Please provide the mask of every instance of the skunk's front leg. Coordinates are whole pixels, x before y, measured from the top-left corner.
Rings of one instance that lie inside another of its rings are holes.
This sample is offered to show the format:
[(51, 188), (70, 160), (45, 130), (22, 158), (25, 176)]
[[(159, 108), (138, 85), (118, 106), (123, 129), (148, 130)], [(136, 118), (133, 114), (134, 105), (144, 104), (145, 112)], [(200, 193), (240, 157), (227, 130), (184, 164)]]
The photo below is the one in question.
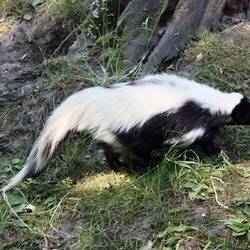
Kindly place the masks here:
[(208, 142), (210, 143), (203, 144), (201, 145), (202, 149), (206, 155), (210, 157), (219, 155), (221, 151), (221, 148), (214, 145), (213, 142)]
[(214, 145), (214, 141), (213, 143), (215, 137), (218, 132), (219, 127), (214, 127), (206, 131), (205, 135), (203, 137), (200, 141), (200, 145), (205, 154), (210, 157), (219, 155), (222, 149)]

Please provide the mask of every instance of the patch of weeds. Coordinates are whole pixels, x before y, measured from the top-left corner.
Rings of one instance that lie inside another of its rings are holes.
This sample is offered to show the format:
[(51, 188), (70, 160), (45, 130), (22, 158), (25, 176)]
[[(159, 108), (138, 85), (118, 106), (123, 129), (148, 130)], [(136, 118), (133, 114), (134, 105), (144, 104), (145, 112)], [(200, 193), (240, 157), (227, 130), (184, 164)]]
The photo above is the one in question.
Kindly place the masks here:
[[(123, 237), (118, 237), (124, 231), (120, 229), (131, 221), (131, 209), (135, 208), (135, 204), (138, 204), (140, 197), (138, 196), (136, 188), (133, 183), (132, 179), (124, 175), (111, 173), (109, 174), (100, 174), (93, 176), (86, 177), (84, 182), (76, 187), (80, 195), (86, 197), (80, 201), (79, 211), (85, 214), (85, 211), (90, 215), (88, 225), (80, 234), (80, 247), (100, 248), (101, 246), (104, 248), (109, 246), (118, 247), (119, 242), (113, 243), (115, 234), (119, 239), (121, 246), (124, 242)], [(131, 196), (132, 192), (134, 196)]]
[(105, 35), (115, 27), (121, 12), (121, 5), (120, 1), (112, 1), (108, 0), (106, 1), (93, 1), (89, 6), (89, 14), (83, 22), (81, 26), (85, 33), (87, 34), (91, 34), (92, 36), (97, 38)]
[[(7, 13), (5, 13), (3, 9), (2, 10), (0, 6), (0, 33), (2, 36), (7, 35), (10, 31), (12, 27), (15, 22), (15, 18), (9, 17), (8, 17)], [(1, 13), (1, 9), (2, 11), (4, 13)]]
[(247, 216), (249, 216), (250, 218), (250, 197), (248, 196), (237, 196), (232, 199), (233, 204), (235, 204), (239, 209), (240, 207), (241, 212)]
[[(142, 174), (134, 174), (107, 172), (86, 174), (77, 185), (72, 185), (71, 179), (67, 178), (55, 183), (43, 185), (39, 177), (39, 186), (27, 182), (21, 186), (29, 196), (24, 198), (12, 196), (8, 197), (14, 207), (26, 203), (30, 199), (37, 208), (38, 216), (19, 213), (20, 218), (26, 222), (32, 230), (36, 228), (40, 229), (32, 233), (37, 240), (45, 238), (56, 246), (60, 245), (63, 241), (54, 239), (56, 230), (65, 235), (64, 229), (65, 223), (75, 229), (71, 232), (78, 243), (74, 242), (78, 248), (100, 249), (109, 247), (113, 249), (125, 248), (130, 249), (138, 249), (151, 240), (153, 247), (167, 248), (195, 246), (202, 248), (211, 246), (215, 247), (221, 244), (228, 246), (233, 243), (227, 238), (227, 242), (221, 238), (215, 239), (209, 236), (209, 224), (200, 224), (187, 222), (184, 215), (195, 207), (198, 196), (202, 196), (209, 206), (219, 206), (215, 198), (215, 189), (220, 202), (226, 203), (229, 186), (225, 184), (229, 182), (229, 176), (234, 179), (236, 187), (241, 180), (240, 174), (236, 179), (237, 171), (241, 174), (241, 170), (232, 168), (225, 155), (219, 160), (206, 162), (201, 158), (191, 159), (179, 154), (175, 151), (166, 152), (166, 158), (157, 167)], [(227, 213), (221, 206), (221, 212), (213, 212), (213, 218), (206, 217), (206, 221), (210, 223), (225, 219), (233, 210)], [(20, 228), (22, 222), (6, 211), (6, 207), (2, 214), (2, 219), (8, 221), (12, 218), (14, 223), (7, 227), (12, 228), (19, 220)], [(242, 198), (233, 203), (247, 211), (248, 204), (246, 199)], [(247, 221), (243, 220), (237, 225), (243, 229), (236, 229), (245, 237), (248, 232), (245, 225)], [(76, 149), (76, 152), (69, 155), (69, 163), (74, 164), (74, 158), (81, 150)], [(214, 179), (214, 190), (210, 176), (223, 180), (224, 184)], [(26, 234), (29, 230), (22, 226), (22, 238)], [(71, 242), (71, 238), (65, 237), (64, 242)], [(190, 197), (189, 192), (195, 192), (195, 195)], [(69, 154), (68, 150), (63, 150), (64, 154)], [(233, 190), (239, 194), (239, 189)], [(4, 231), (7, 225), (3, 223)], [(47, 173), (43, 178), (47, 180)], [(45, 240), (39, 240), (41, 244)]]
[(193, 75), (198, 77), (206, 81), (212, 81), (217, 84), (223, 89), (229, 91), (249, 91), (249, 75), (250, 63), (248, 58), (250, 54), (249, 45), (249, 41), (246, 39), (241, 39), (240, 42), (230, 40), (220, 35), (206, 31), (200, 35), (200, 40), (197, 42), (193, 42), (185, 51), (183, 57), (192, 66), (188, 66), (193, 73)]
[[(79, 61), (79, 66), (83, 72), (85, 82), (90, 83), (91, 86), (96, 85), (105, 85), (119, 81), (127, 77), (120, 73), (124, 64), (124, 59), (122, 56), (122, 52), (123, 42), (125, 38), (126, 32), (125, 28), (120, 28), (117, 22), (121, 12), (121, 5), (120, 1), (111, 1), (94, 1), (90, 3), (87, 9), (83, 10), (84, 13), (80, 13), (83, 17), (79, 19), (78, 25), (73, 27), (73, 30), (70, 35), (72, 37), (74, 36), (80, 40), (79, 43), (76, 39), (75, 44), (78, 42), (78, 44), (82, 53), (79, 57), (79, 52), (75, 61)], [(59, 17), (63, 16), (60, 11)], [(71, 20), (70, 18), (66, 18), (66, 20)], [(73, 8), (77, 9), (74, 4)], [(56, 5), (60, 3), (53, 3)], [(67, 39), (71, 39), (69, 36)], [(49, 7), (52, 8), (53, 5)]]
[(220, 130), (220, 138), (217, 138), (217, 140), (220, 139), (221, 146), (224, 150), (229, 155), (231, 160), (237, 163), (240, 162), (245, 161), (249, 161), (250, 159), (250, 153), (249, 146), (250, 142), (249, 133), (249, 128), (246, 126), (228, 126)]
[(203, 180), (200, 180), (200, 181), (195, 178), (189, 177), (191, 178), (188, 178), (186, 183), (184, 184), (184, 188), (190, 190), (188, 193), (189, 198), (190, 200), (194, 200), (197, 196), (198, 195), (205, 196), (205, 194), (209, 187)]
[(72, 28), (73, 20), (78, 20), (85, 14), (84, 1), (77, 0), (75, 1), (59, 0), (61, 1), (47, 0), (12, 0), (14, 1), (6, 0), (0, 0), (0, 9), (4, 12), (11, 13), (24, 20), (28, 21), (32, 19), (36, 12), (41, 10), (42, 12), (46, 9), (49, 16), (54, 20), (59, 21), (71, 26)]
[(229, 228), (231, 229), (231, 233), (234, 238), (240, 239), (242, 243), (246, 248), (250, 246), (250, 222), (249, 218), (250, 214), (250, 200), (248, 195), (241, 196), (240, 195), (235, 197), (232, 200), (233, 205), (231, 209), (231, 213), (229, 218), (224, 220), (224, 224)]
[(157, 227), (157, 221), (165, 225), (163, 218), (162, 211), (171, 195), (170, 189), (166, 189), (168, 174), (166, 169), (159, 167), (140, 176), (125, 175), (117, 174), (101, 174), (84, 178), (83, 183), (77, 187), (78, 193), (85, 197), (81, 202), (81, 206), (79, 206), (81, 212), (88, 211), (87, 213), (92, 215), (87, 229), (83, 231), (80, 237), (81, 241), (80, 245), (84, 248), (87, 239), (92, 248), (99, 248), (101, 243), (104, 248), (112, 244), (115, 249), (121, 247), (126, 247), (134, 249), (134, 247), (138, 248), (147, 241), (152, 233), (151, 222)]
[(232, 229), (232, 236), (238, 237), (239, 236), (247, 236), (247, 239), (250, 245), (250, 222), (246, 220), (243, 218), (236, 217), (232, 217), (224, 221), (225, 225), (231, 229)]
[(162, 247), (166, 246), (170, 247), (171, 246), (175, 246), (179, 248), (180, 247), (184, 249), (186, 239), (181, 237), (181, 234), (183, 234), (189, 231), (193, 231), (198, 230), (198, 227), (185, 225), (186, 224), (181, 224), (177, 226), (175, 226), (170, 223), (169, 222), (167, 229), (157, 234), (155, 237), (158, 240), (160, 240), (160, 244)]
[(39, 8), (41, 7), (44, 2), (43, 0), (30, 0), (32, 1), (26, 0), (17, 0), (11, 1), (7, 0), (3, 0), (1, 1), (0, 2), (0, 9), (1, 9), (3, 13), (10, 13), (14, 14), (17, 18), (23, 19), (27, 21), (30, 21), (33, 17), (38, 9)]
[[(15, 173), (21, 170), (23, 166), (24, 161), (22, 159), (18, 158), (15, 158), (11, 160), (7, 163), (2, 166), (3, 168), (1, 170), (1, 176), (0, 174), (1, 180), (6, 179), (7, 179), (7, 176), (13, 176), (14, 174)], [(1, 185), (3, 185), (3, 182), (1, 182)]]
[[(76, 138), (75, 139), (73, 135), (72, 137), (74, 138), (69, 138), (65, 141), (62, 144), (61, 154), (66, 165), (70, 166), (76, 162), (77, 160), (89, 144), (91, 140), (91, 136), (85, 131), (83, 133), (79, 135), (78, 134)], [(74, 142), (73, 148), (71, 148), (72, 140), (75, 140), (76, 139), (75, 144)]]
[(85, 5), (85, 1), (79, 0), (69, 0), (71, 1), (65, 0), (61, 0), (57, 1), (53, 0), (46, 0), (48, 14), (52, 20), (58, 21), (63, 23), (67, 26), (72, 28), (75, 22), (81, 20), (86, 13)]
[(37, 90), (40, 91), (61, 88), (63, 87), (68, 93), (74, 92), (84, 87), (99, 86), (106, 86), (114, 83), (123, 81), (128, 79), (132, 74), (126, 75), (122, 74), (123, 61), (122, 52), (123, 41), (125, 34), (116, 28), (113, 30), (106, 30), (104, 34), (99, 33), (95, 41), (91, 41), (91, 46), (88, 46), (90, 37), (85, 37), (83, 28), (79, 27), (78, 32), (82, 33), (86, 45), (83, 45), (79, 40), (79, 47), (83, 46), (82, 53), (72, 60), (68, 61), (67, 59), (62, 57), (56, 60), (45, 60), (44, 63), (46, 69), (38, 81)]
[(25, 1), (20, 7), (16, 6), (15, 12), (18, 16), (18, 17), (23, 19), (27, 21), (30, 21), (33, 17), (35, 15), (34, 12), (36, 13), (39, 7), (43, 4), (43, 0), (33, 0), (31, 1)]
[(29, 1), (26, 0), (0, 0), (0, 7), (1, 11), (7, 12), (11, 12), (15, 10), (17, 8), (19, 8), (27, 2)]
[(122, 69), (124, 65), (124, 59), (122, 55), (122, 48), (126, 30), (121, 31), (118, 27), (111, 31), (107, 30), (104, 34), (99, 33), (97, 38), (93, 46), (86, 49), (81, 59), (83, 67), (85, 74), (85, 80), (93, 85), (108, 85), (111, 83), (119, 82), (122, 80), (127, 79), (130, 74), (126, 75), (122, 74)]
[[(246, 244), (247, 246), (246, 237), (241, 243), (237, 243), (237, 239), (231, 241), (229, 234), (226, 242), (222, 243), (225, 236), (215, 238), (210, 235), (210, 227), (217, 221), (221, 221), (221, 219), (234, 214), (244, 218), (243, 224), (250, 223), (245, 219), (249, 209), (246, 196), (249, 192), (248, 188), (244, 188), (244, 183), (249, 181), (245, 179), (250, 177), (246, 172), (247, 168), (237, 167), (232, 164), (225, 153), (222, 153), (220, 157), (212, 161), (208, 159), (196, 156), (195, 158), (185, 158), (185, 155), (179, 158), (168, 158), (168, 173), (169, 177), (167, 183), (171, 184), (174, 195), (173, 199), (178, 203), (179, 199), (187, 201), (184, 205), (173, 208), (169, 211), (168, 218), (175, 226), (177, 222), (187, 225), (185, 222), (185, 213), (193, 211), (197, 218), (193, 220), (191, 225), (200, 228), (197, 232), (197, 238), (194, 236), (194, 240), (204, 247), (210, 245), (214, 247), (220, 243), (227, 247), (232, 244), (240, 246)], [(229, 197), (236, 196), (246, 197), (238, 200), (238, 209), (231, 205)], [(189, 237), (180, 239), (180, 235), (176, 238), (175, 247), (178, 242), (188, 242), (192, 239)], [(246, 236), (249, 229), (239, 231)], [(213, 212), (210, 216), (208, 207), (213, 207)], [(205, 210), (204, 217), (198, 212)], [(170, 247), (170, 243), (165, 241), (166, 247)], [(248, 226), (241, 225), (244, 229)], [(162, 164), (167, 164), (164, 160)], [(162, 226), (158, 221), (158, 226)], [(232, 185), (227, 183), (234, 183)]]
[(19, 195), (11, 195), (7, 197), (7, 201), (9, 205), (13, 210), (13, 211), (17, 213), (24, 210), (25, 207), (27, 203), (27, 199), (23, 196)]

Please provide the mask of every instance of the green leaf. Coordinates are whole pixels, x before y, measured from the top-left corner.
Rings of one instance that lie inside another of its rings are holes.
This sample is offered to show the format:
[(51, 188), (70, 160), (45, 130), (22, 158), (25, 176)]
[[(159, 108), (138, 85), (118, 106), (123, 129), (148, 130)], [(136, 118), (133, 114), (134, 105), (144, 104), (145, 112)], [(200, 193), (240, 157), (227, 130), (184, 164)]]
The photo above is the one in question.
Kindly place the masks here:
[(43, 204), (44, 205), (49, 207), (53, 205), (54, 205), (54, 203), (56, 199), (54, 196), (51, 196), (47, 198)]
[(246, 235), (246, 231), (238, 232), (233, 231), (232, 234), (232, 236), (236, 236), (235, 237), (244, 235), (245, 233)]
[(223, 178), (223, 174), (221, 170), (217, 170), (213, 171), (212, 175), (214, 176), (222, 179)]
[(19, 163), (20, 163), (20, 159), (19, 158), (16, 158), (12, 159), (11, 163), (15, 165)]
[(182, 205), (182, 206), (174, 208), (169, 211), (170, 214), (180, 213), (181, 212), (185, 212), (189, 210), (187, 206), (186, 205)]
[(247, 235), (247, 239), (250, 243), (250, 232), (248, 232)]
[(14, 220), (10, 223), (13, 225), (18, 227), (22, 227), (22, 228), (26, 227), (25, 223), (23, 221), (19, 220)]
[(208, 241), (204, 248), (202, 249), (205, 250), (209, 249), (209, 248), (212, 243), (212, 241)]
[(15, 206), (22, 204), (24, 204), (26, 202), (26, 198), (22, 196), (14, 195), (10, 195), (12, 196), (8, 196), (8, 201), (9, 203), (12, 207)]
[(241, 218), (230, 218), (227, 220), (225, 220), (225, 223), (226, 225), (235, 224), (241, 223), (245, 220)]
[(204, 190), (208, 189), (208, 186), (205, 184), (201, 184), (199, 185), (198, 185), (197, 189), (193, 191), (201, 192), (199, 191)]
[(43, 1), (41, 0), (33, 0), (31, 4), (34, 8), (35, 7), (41, 3)]
[(250, 218), (250, 206), (246, 205), (243, 210), (245, 214), (247, 214)]
[(229, 227), (235, 231), (238, 232), (242, 230), (250, 229), (250, 223), (246, 223), (245, 224), (244, 219), (240, 218), (229, 218), (228, 220), (224, 221), (225, 225)]
[(241, 232), (245, 232), (246, 229), (245, 228), (234, 225), (225, 225), (230, 228), (234, 231), (238, 233)]
[(171, 226), (168, 228), (168, 232), (170, 233), (175, 232), (183, 233), (182, 232), (193, 230), (197, 230), (198, 228), (199, 227), (189, 226), (188, 226), (184, 224), (180, 224), (179, 226)]
[(11, 208), (17, 213), (23, 211), (25, 207), (25, 203), (24, 203), (17, 205)]
[(250, 202), (250, 198), (247, 196), (236, 196), (238, 197), (234, 197), (232, 200), (237, 203), (239, 204), (246, 203)]
[(225, 190), (223, 186), (217, 183), (215, 186), (216, 190), (219, 191), (223, 192)]
[(194, 200), (198, 193), (196, 192), (191, 192), (191, 190), (188, 194), (190, 200)]
[(178, 164), (180, 167), (191, 168), (190, 164), (187, 164), (189, 163), (179, 161)]
[(163, 231), (157, 234), (156, 237), (157, 238), (162, 238), (166, 236), (167, 234), (167, 230), (166, 230), (164, 231)]
[(185, 188), (189, 188), (193, 190), (197, 188), (197, 184), (191, 183), (192, 182), (187, 182), (184, 186)]
[(32, 15), (28, 13), (26, 13), (25, 15), (24, 13), (23, 19), (28, 21), (32, 19)]
[(178, 240), (180, 240), (180, 237), (176, 236), (172, 236), (167, 239), (167, 244), (172, 245), (173, 244)]

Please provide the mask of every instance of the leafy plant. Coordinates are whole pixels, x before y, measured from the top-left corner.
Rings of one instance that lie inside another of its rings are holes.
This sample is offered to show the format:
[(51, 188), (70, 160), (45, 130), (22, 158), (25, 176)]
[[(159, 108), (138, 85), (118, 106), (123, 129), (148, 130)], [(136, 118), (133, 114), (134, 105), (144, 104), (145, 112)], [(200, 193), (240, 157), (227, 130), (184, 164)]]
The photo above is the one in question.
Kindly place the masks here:
[(10, 195), (9, 197), (8, 195), (8, 200), (9, 204), (16, 213), (24, 210), (25, 206), (27, 205), (27, 201), (25, 197), (20, 195)]
[(165, 241), (167, 246), (173, 245), (175, 242), (181, 239), (181, 235), (186, 232), (189, 231), (194, 231), (198, 230), (198, 227), (185, 225), (186, 224), (181, 224), (177, 226), (175, 226), (170, 223), (169, 222), (167, 229), (159, 233), (155, 236), (156, 239), (160, 239)]
[(190, 180), (184, 184), (184, 188), (191, 190), (191, 191), (188, 192), (188, 195), (191, 200), (196, 199), (194, 198), (198, 195), (204, 196), (206, 195), (205, 192), (206, 191), (209, 189), (209, 186), (203, 181), (198, 182), (197, 179), (191, 178), (190, 179)]
[(17, 172), (22, 169), (24, 161), (19, 158), (15, 158), (11, 160), (8, 163), (4, 164), (0, 175), (1, 179), (5, 179), (6, 177), (7, 176), (11, 176), (12, 174), (12, 176)]
[(42, 3), (43, 4), (44, 1), (42, 0), (36, 0), (28, 1), (30, 0), (25, 0), (23, 1), (17, 5), (15, 5), (15, 12), (18, 17), (27, 21), (29, 21), (33, 18), (34, 12), (34, 11), (37, 12), (39, 5), (40, 7)]
[(245, 214), (250, 217), (250, 198), (247, 196), (237, 196), (232, 199), (233, 203), (239, 207), (242, 211)]
[(231, 229), (232, 229), (232, 235), (238, 237), (236, 236), (241, 236), (246, 235), (247, 237), (247, 239), (250, 243), (250, 222), (245, 220), (246, 219), (236, 217), (232, 217), (224, 221), (225, 225)]
[[(188, 67), (193, 67), (195, 75), (202, 79), (206, 79), (214, 82), (215, 83), (220, 83), (220, 87), (224, 87), (224, 89), (232, 91), (240, 89), (244, 86), (245, 91), (249, 90), (249, 81), (248, 74), (249, 76), (250, 63), (248, 59), (250, 52), (249, 47), (249, 43), (247, 39), (242, 39), (241, 35), (233, 38), (233, 42), (231, 39), (225, 39), (222, 35), (213, 33), (206, 31), (199, 35), (200, 41), (194, 41), (185, 52), (182, 56), (190, 63)], [(235, 32), (231, 31), (232, 35)]]

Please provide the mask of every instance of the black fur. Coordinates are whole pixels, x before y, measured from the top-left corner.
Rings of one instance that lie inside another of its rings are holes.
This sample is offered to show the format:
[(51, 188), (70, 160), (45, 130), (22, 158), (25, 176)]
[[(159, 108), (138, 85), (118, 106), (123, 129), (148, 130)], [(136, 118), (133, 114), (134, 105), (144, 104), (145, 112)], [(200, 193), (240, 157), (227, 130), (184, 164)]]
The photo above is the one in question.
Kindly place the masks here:
[[(193, 101), (189, 101), (178, 110), (171, 110), (154, 116), (141, 126), (135, 126), (126, 132), (116, 132), (121, 143), (130, 151), (132, 155), (136, 157), (136, 163), (143, 165), (147, 165), (151, 158), (151, 152), (164, 146), (172, 146), (170, 145), (164, 145), (164, 142), (169, 139), (179, 137), (193, 130), (193, 129), (204, 128), (205, 132), (203, 136), (195, 141), (193, 144), (199, 145), (208, 156), (216, 155), (220, 152), (220, 148), (214, 146), (213, 140), (221, 126), (228, 124), (233, 120), (230, 117), (219, 114), (213, 114), (207, 109), (202, 108), (201, 106)], [(115, 171), (119, 165), (123, 167), (128, 165), (118, 160), (121, 154), (115, 153), (110, 145), (106, 147), (105, 153), (108, 163)], [(241, 103), (235, 112), (237, 112), (241, 107)]]
[(232, 114), (233, 120), (232, 124), (237, 125), (250, 125), (250, 101), (245, 96), (238, 105), (233, 109)]

